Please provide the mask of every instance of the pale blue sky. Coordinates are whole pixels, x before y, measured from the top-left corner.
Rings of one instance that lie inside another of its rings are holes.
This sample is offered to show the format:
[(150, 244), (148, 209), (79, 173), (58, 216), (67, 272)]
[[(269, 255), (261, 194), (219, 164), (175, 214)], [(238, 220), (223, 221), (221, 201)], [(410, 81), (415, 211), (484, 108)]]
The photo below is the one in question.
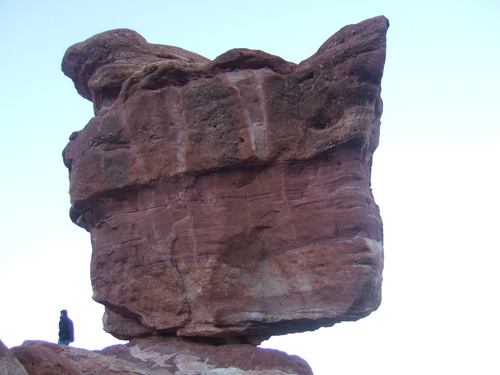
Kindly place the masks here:
[(372, 179), (375, 198), (381, 209), (384, 222), (386, 263), (381, 309), (363, 320), (309, 333), (275, 338), (264, 344), (302, 356), (312, 365), (316, 375), (376, 373), (435, 374), (462, 373), (499, 374), (496, 341), (500, 335), (498, 301), (500, 246), (496, 240), (499, 210), (498, 144), (500, 137), (498, 112), (500, 107), (500, 0), (412, 1), (233, 1), (58, 1), (0, 0), (0, 125), (5, 139), (0, 152), (2, 167), (0, 230), (0, 282), (3, 300), (0, 315), (0, 339), (9, 347), (21, 344), (24, 339), (56, 341), (59, 310), (67, 307), (76, 325), (76, 346), (96, 350), (117, 341), (102, 331), (102, 307), (92, 301), (89, 277), (90, 241), (88, 233), (69, 222), (68, 175), (60, 155), (71, 133), (84, 127), (92, 115), (92, 104), (77, 94), (70, 79), (60, 72), (60, 62), (67, 47), (100, 32), (115, 28), (133, 28), (150, 42), (179, 46), (212, 59), (233, 47), (257, 48), (297, 63), (312, 55), (326, 39), (343, 26), (382, 14), (389, 18), (388, 49), (382, 93), (384, 104), (380, 145), (375, 154)]

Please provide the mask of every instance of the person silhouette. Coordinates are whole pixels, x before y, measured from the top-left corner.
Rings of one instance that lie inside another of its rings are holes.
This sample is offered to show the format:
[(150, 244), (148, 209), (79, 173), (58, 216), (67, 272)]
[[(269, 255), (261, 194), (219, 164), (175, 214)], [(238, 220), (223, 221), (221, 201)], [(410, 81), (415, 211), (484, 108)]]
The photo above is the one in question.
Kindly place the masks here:
[(58, 344), (67, 346), (74, 341), (74, 328), (72, 320), (68, 316), (67, 310), (60, 310), (59, 333), (59, 337)]

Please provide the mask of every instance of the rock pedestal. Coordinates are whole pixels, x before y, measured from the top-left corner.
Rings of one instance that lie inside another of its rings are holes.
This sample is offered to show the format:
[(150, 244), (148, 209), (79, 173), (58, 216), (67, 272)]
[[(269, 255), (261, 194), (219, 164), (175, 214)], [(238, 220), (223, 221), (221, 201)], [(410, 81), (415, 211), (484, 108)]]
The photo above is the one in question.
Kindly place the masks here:
[(382, 103), (380, 96), (388, 21), (382, 16), (343, 28), (325, 42), (314, 55), (297, 65), (261, 51), (234, 48), (212, 61), (176, 47), (149, 44), (134, 31), (121, 29), (105, 32), (69, 48), (63, 59), (62, 70), (72, 79), (79, 94), (94, 102), (95, 116), (81, 131), (73, 133), (63, 155), (70, 176), (71, 216), (73, 221), (90, 232), (93, 246), (91, 273), (94, 299), (106, 306), (105, 329), (116, 337), (125, 339), (171, 335), (220, 339), (237, 338), (243, 342), (257, 342), (268, 336), (309, 330), (367, 316), (380, 305), (383, 259), (381, 218), (370, 188), (371, 158), (378, 144)]
[(109, 347), (99, 351), (94, 351), (58, 345), (41, 341), (26, 341), (20, 346), (12, 348), (9, 354), (19, 364), (22, 372), (3, 372), (0, 365), (0, 374), (5, 375), (17, 374), (42, 375), (64, 374), (71, 375), (91, 374), (96, 375), (223, 375), (313, 375), (309, 365), (297, 356), (291, 356), (277, 350), (257, 348), (251, 345), (232, 345), (214, 346), (171, 337), (159, 337), (133, 340), (128, 344)]

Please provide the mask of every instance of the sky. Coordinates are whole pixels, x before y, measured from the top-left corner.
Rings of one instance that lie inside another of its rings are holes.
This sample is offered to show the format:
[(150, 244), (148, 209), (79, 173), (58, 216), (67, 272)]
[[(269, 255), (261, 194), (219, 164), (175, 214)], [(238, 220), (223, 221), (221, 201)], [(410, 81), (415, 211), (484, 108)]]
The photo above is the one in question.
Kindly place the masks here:
[(67, 308), (76, 328), (75, 347), (98, 349), (121, 342), (101, 330), (103, 307), (92, 300), (89, 271), (91, 249), (90, 235), (69, 220), (68, 176), (60, 155), (72, 132), (83, 128), (93, 115), (92, 103), (76, 94), (72, 81), (61, 73), (60, 64), (66, 48), (98, 33), (115, 28), (132, 28), (152, 43), (175, 45), (212, 59), (234, 47), (259, 49), (297, 63), (314, 54), (321, 44), (342, 27), (384, 14), (390, 21), (382, 96), (384, 103), (380, 143), (373, 160), (372, 189), (384, 222), (385, 261), (382, 306), (367, 318), (306, 333), (274, 337), (261, 345), (301, 356), (311, 365), (315, 375), (400, 374), (500, 374), (498, 357), (500, 329), (499, 319), (500, 249), (498, 238), (499, 215), (500, 67), (500, 0), (368, 1), (348, 0), (271, 1), (139, 1), (0, 0), (0, 124), (4, 142), (0, 150), (2, 172), (0, 224), (0, 339), (10, 348), (30, 339), (56, 342), (59, 311)]

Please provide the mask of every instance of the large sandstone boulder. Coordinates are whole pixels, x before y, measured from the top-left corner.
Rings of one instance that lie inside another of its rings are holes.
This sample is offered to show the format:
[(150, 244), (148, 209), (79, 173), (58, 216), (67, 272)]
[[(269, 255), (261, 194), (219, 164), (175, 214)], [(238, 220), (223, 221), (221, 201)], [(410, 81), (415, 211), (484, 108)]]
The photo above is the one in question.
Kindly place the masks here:
[(202, 375), (313, 375), (309, 365), (302, 359), (276, 350), (259, 348), (246, 344), (216, 346), (175, 338), (160, 338), (136, 339), (126, 345), (119, 345), (106, 348), (101, 351), (91, 351), (39, 341), (27, 341), (11, 350), (28, 371), (22, 374), (37, 375), (52, 375), (56, 374), (79, 375), (85, 374), (104, 375)]
[(380, 97), (388, 22), (383, 16), (343, 28), (324, 43), (314, 55), (297, 65), (261, 51), (234, 49), (212, 60), (175, 47), (149, 44), (133, 30), (113, 30), (95, 36), (68, 49), (62, 63), (63, 70), (74, 82), (78, 92), (94, 103), (95, 116), (81, 131), (73, 133), (63, 154), (70, 178), (71, 216), (74, 222), (90, 231), (93, 248), (91, 270), (94, 299), (106, 306), (104, 328), (116, 337), (128, 339), (156, 335), (169, 335), (222, 338), (235, 337), (258, 344), (262, 337), (309, 330), (367, 316), (380, 305), (383, 258), (381, 217), (370, 188), (371, 158), (378, 144), (382, 102)]

